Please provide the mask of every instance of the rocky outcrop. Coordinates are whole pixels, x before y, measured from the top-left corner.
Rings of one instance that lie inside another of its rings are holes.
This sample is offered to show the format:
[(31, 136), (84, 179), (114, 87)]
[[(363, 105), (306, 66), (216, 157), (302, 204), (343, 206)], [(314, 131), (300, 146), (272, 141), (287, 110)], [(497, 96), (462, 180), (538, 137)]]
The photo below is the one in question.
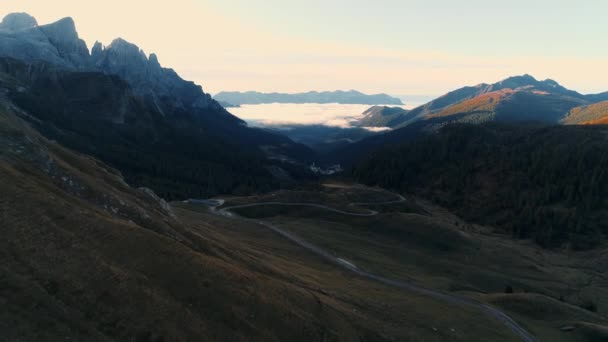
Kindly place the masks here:
[(79, 36), (72, 18), (65, 18), (51, 24), (38, 26), (35, 18), (23, 13), (7, 15), (0, 25), (0, 56), (11, 57), (29, 62), (44, 61), (71, 70), (96, 71), (118, 76), (128, 82), (134, 93), (153, 102), (163, 114), (168, 115), (185, 111), (197, 115), (198, 110), (215, 110), (221, 118), (236, 123), (243, 122), (227, 112), (195, 83), (183, 80), (174, 70), (161, 67), (157, 56), (153, 53), (148, 57), (138, 46), (119, 38), (105, 48), (100, 42), (95, 43), (90, 54), (85, 42)]
[(45, 61), (65, 68), (83, 70), (89, 67), (89, 53), (85, 42), (79, 38), (74, 22), (71, 18), (65, 18), (49, 25), (38, 26), (35, 19), (25, 14), (13, 14), (5, 17), (0, 28), (0, 56), (7, 56), (30, 62), (37, 61)]
[(0, 24), (0, 30), (11, 31), (17, 31), (36, 27), (38, 24), (35, 18), (26, 13), (13, 13), (8, 15), (4, 18)]
[(157, 56), (153, 54), (148, 58), (144, 52), (137, 46), (122, 39), (118, 38), (105, 48), (98, 43), (94, 45), (91, 56), (92, 66), (95, 70), (117, 75), (127, 81), (138, 95), (148, 98), (164, 106), (159, 106), (164, 112), (168, 111), (169, 106), (172, 110), (179, 109), (185, 110), (194, 108), (203, 109), (214, 107), (220, 111), (221, 106), (212, 100), (211, 96), (203, 92), (202, 88), (194, 83), (183, 80), (174, 70), (161, 67)]
[(72, 18), (65, 18), (52, 24), (41, 26), (39, 28), (44, 34), (48, 40), (57, 50), (59, 56), (70, 64), (79, 69), (86, 69), (89, 65), (89, 52), (86, 43), (81, 39), (80, 39), (76, 30), (75, 24)]

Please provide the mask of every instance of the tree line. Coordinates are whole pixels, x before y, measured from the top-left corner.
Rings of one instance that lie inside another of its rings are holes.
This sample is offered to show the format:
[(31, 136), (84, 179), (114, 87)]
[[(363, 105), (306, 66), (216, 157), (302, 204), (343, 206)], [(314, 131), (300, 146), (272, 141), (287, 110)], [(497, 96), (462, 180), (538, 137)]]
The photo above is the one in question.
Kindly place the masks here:
[(566, 244), (575, 249), (588, 249), (598, 245), (608, 231), (608, 130), (601, 126), (543, 126), (532, 124), (511, 125), (490, 123), (482, 125), (458, 124), (448, 125), (435, 134), (401, 145), (387, 147), (374, 153), (355, 165), (352, 171), (353, 176), (360, 182), (416, 193), (452, 210), (470, 221), (496, 226), (518, 238), (532, 238), (543, 247), (557, 247)]

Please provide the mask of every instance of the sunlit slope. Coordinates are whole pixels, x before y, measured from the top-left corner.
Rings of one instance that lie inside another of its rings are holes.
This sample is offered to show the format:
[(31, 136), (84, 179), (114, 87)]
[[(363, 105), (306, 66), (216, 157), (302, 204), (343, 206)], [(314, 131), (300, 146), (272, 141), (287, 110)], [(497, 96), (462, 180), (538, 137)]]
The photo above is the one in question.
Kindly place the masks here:
[(572, 109), (565, 118), (563, 122), (567, 124), (608, 124), (608, 101), (577, 107)]

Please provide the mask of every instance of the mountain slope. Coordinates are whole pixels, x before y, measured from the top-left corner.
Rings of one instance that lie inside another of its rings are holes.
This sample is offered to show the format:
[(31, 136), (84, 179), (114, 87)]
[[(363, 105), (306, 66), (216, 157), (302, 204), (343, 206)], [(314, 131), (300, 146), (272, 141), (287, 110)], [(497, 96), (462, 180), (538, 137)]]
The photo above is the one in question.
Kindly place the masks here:
[(39, 26), (34, 18), (26, 14), (9, 14), (3, 20), (2, 29), (0, 29), (0, 56), (8, 56), (22, 59), (28, 61), (44, 61), (67, 68), (76, 69), (86, 69), (90, 65), (88, 49), (85, 42), (78, 37), (74, 22), (71, 18), (65, 18), (52, 24)]
[(499, 122), (540, 122), (548, 124), (558, 124), (567, 116), (569, 111), (577, 107), (592, 104), (599, 95), (583, 95), (577, 92), (567, 89), (552, 80), (539, 81), (529, 75), (525, 75), (508, 78), (493, 84), (485, 84), (457, 89), (408, 112), (405, 120), (400, 127), (390, 132), (370, 137), (349, 146), (342, 147), (330, 152), (325, 158), (348, 165), (381, 147), (387, 145), (404, 143), (430, 132), (435, 132), (444, 126), (453, 123), (464, 123), (477, 124), (494, 121)]
[(383, 104), (402, 105), (403, 103), (398, 99), (385, 94), (380, 94), (368, 95), (354, 90), (348, 91), (318, 92), (314, 91), (303, 93), (290, 94), (282, 93), (263, 93), (251, 91), (247, 92), (219, 92), (214, 98), (219, 101), (223, 101), (234, 105), (253, 104), (280, 103), (324, 103), (357, 104), (361, 104), (378, 105)]
[(413, 141), (378, 150), (355, 165), (353, 173), (357, 179), (368, 184), (420, 193), (424, 196), (456, 211), (461, 217), (482, 224), (498, 226), (517, 237), (531, 237), (544, 247), (570, 246), (583, 249), (597, 246), (608, 232), (608, 217), (605, 209), (608, 190), (606, 168), (608, 147), (605, 143), (605, 133), (602, 127), (578, 126), (510, 125), (491, 123), (483, 125), (458, 124), (447, 126), (438, 133)]
[(602, 92), (604, 93), (595, 94), (591, 94), (586, 96), (587, 99), (593, 103), (608, 101), (608, 92)]
[[(236, 340), (306, 340), (322, 338), (321, 323), (307, 313), (319, 304), (300, 288), (272, 276), (264, 275), (226, 252), (230, 249), (191, 230), (178, 220), (170, 207), (147, 190), (133, 190), (124, 183), (116, 171), (88, 157), (76, 154), (44, 139), (13, 115), (9, 108), (0, 110), (0, 175), (11, 182), (0, 182), (2, 225), (0, 295), (2, 300), (0, 340), (85, 340), (104, 341), (127, 340), (223, 340), (227, 335)], [(328, 324), (348, 324), (330, 310), (324, 318)], [(350, 332), (351, 336), (372, 334), (356, 323)], [(280, 291), (284, 297), (266, 295)], [(290, 320), (290, 313), (304, 319)], [(289, 305), (288, 299), (298, 302), (298, 306)]]
[(161, 67), (157, 56), (151, 53), (148, 58), (140, 48), (133, 44), (119, 38), (114, 40), (110, 45), (104, 48), (98, 41), (94, 46), (91, 53), (90, 62), (93, 69), (108, 74), (117, 75), (128, 82), (137, 95), (153, 101), (165, 115), (170, 115), (177, 111), (182, 111), (186, 110), (196, 112), (202, 109), (211, 110), (218, 116), (235, 124), (244, 122), (230, 114), (225, 110), (196, 84), (183, 80), (174, 70)]
[(608, 101), (607, 101), (597, 103), (573, 108), (563, 120), (562, 122), (566, 124), (608, 124)]
[(443, 117), (448, 118), (455, 115), (465, 115), (464, 119), (459, 117), (459, 121), (467, 120), (471, 122), (473, 117), (476, 116), (475, 120), (480, 122), (489, 121), (536, 121), (550, 123), (556, 123), (572, 108), (586, 102), (581, 99), (565, 97), (559, 95), (547, 93), (542, 93), (538, 91), (518, 90), (508, 88), (501, 90), (483, 94), (471, 99), (450, 106), (436, 113), (430, 114), (426, 117), (431, 118)]
[(152, 188), (166, 198), (201, 197), (218, 193), (239, 192), (268, 189), (279, 184), (270, 171), (269, 167), (280, 167), (297, 172), (297, 167), (290, 162), (269, 159), (271, 152), (279, 158), (294, 156), (305, 158), (309, 152), (308, 148), (295, 144), (285, 137), (277, 134), (236, 124), (202, 110), (198, 116), (177, 112), (168, 117), (154, 105), (135, 95), (128, 84), (118, 77), (95, 72), (78, 72), (66, 71), (44, 63), (28, 64), (12, 59), (0, 58), (0, 86), (15, 105), (27, 113), (30, 119), (46, 136), (81, 152), (93, 155), (121, 170), (130, 184)]
[(362, 113), (365, 115), (354, 123), (359, 127), (386, 127), (395, 128), (407, 122), (409, 118), (409, 111), (399, 107), (374, 106)]
[(454, 115), (465, 115), (465, 118), (459, 118), (460, 121), (467, 120), (480, 122), (493, 120), (500, 121), (537, 121), (553, 123), (558, 122), (565, 113), (572, 108), (588, 102), (585, 96), (573, 91), (568, 90), (552, 80), (538, 81), (531, 76), (526, 75), (522, 76), (512, 77), (491, 85), (484, 84), (459, 90), (440, 98), (440, 106), (435, 103), (423, 106), (422, 119), (428, 118), (443, 117), (447, 118)]

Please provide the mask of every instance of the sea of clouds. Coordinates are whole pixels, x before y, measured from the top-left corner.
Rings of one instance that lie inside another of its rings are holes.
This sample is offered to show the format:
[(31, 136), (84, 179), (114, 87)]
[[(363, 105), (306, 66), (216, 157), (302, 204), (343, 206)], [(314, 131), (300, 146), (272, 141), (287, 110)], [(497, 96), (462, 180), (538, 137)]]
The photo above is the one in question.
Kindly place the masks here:
[[(253, 126), (301, 125), (322, 125), (346, 128), (351, 127), (352, 122), (363, 116), (363, 112), (370, 108), (370, 105), (345, 104), (292, 104), (275, 103), (271, 104), (251, 105), (243, 105), (239, 108), (229, 108), (229, 112), (246, 121)], [(416, 106), (411, 105), (399, 106), (406, 109), (410, 109)], [(372, 130), (382, 130), (382, 128), (375, 128)]]

